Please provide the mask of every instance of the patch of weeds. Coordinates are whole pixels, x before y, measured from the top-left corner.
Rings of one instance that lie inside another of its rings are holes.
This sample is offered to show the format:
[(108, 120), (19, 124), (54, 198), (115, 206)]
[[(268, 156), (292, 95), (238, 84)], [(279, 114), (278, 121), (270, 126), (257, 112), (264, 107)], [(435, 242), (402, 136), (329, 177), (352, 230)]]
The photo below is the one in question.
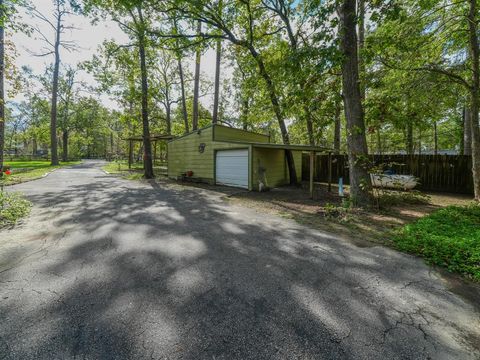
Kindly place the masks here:
[(480, 205), (473, 204), (466, 207), (452, 206), (439, 210), (411, 224), (405, 226), (395, 235), (394, 240), (396, 247), (400, 250), (419, 255), (425, 258), (428, 263), (438, 265), (446, 268), (450, 271), (462, 274), (480, 282)]
[(426, 204), (430, 204), (431, 200), (430, 196), (419, 191), (414, 191), (405, 192), (401, 191), (383, 191), (378, 194), (377, 198), (380, 208), (386, 208), (399, 205), (406, 204), (415, 205)]
[(341, 203), (343, 208), (348, 209), (349, 209), (353, 206), (352, 205), (351, 201), (349, 197), (343, 197), (342, 199), (342, 203)]
[(0, 228), (11, 226), (15, 225), (20, 219), (28, 215), (31, 207), (31, 203), (27, 200), (19, 193), (12, 193), (8, 192), (0, 191)]
[(342, 202), (342, 206), (334, 205), (336, 204), (326, 203), (321, 210), (318, 211), (318, 214), (322, 215), (326, 218), (331, 219), (335, 219), (340, 221), (344, 221), (348, 220), (349, 215), (350, 211), (350, 206), (344, 205)]

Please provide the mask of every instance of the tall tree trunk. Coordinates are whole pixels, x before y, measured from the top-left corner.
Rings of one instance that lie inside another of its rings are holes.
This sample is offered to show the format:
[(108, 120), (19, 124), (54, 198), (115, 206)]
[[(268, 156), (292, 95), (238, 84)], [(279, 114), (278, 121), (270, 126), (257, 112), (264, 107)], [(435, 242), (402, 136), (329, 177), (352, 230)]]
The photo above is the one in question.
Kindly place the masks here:
[(306, 99), (304, 99), (303, 102), (303, 110), (305, 118), (307, 130), (307, 133), (310, 145), (313, 146), (315, 145), (315, 140), (313, 124), (312, 115)]
[(57, 132), (57, 113), (58, 91), (59, 78), (60, 58), (60, 54), (59, 50), (60, 46), (61, 26), (61, 16), (57, 15), (56, 33), (56, 37), (54, 47), (54, 51), (55, 59), (53, 77), (52, 91), (51, 110), (50, 136), (51, 148), (51, 165), (59, 165), (58, 155)]
[(340, 99), (335, 101), (335, 105), (334, 126), (334, 152), (338, 154), (340, 153), (341, 139), (341, 104)]
[(475, 0), (470, 0), (470, 6), (468, 18), (469, 28), (469, 42), (470, 46), (469, 51), (472, 69), (471, 74), (472, 74), (470, 92), (470, 114), (472, 141), (472, 171), (473, 175), (475, 200), (480, 201), (480, 134), (479, 121), (480, 99), (480, 53), (478, 36), (477, 1)]
[[(305, 78), (301, 77), (298, 83), (300, 90), (300, 99), (302, 106), (303, 113), (300, 118), (305, 121), (309, 143), (310, 145), (315, 146), (315, 141), (314, 130), (312, 113), (310, 108), (310, 104), (311, 98), (307, 94), (309, 93), (306, 91), (307, 81)], [(282, 4), (277, 10), (277, 14), (278, 14), (285, 25), (291, 48), (296, 53), (298, 50), (298, 42), (293, 29), (292, 25), (288, 16), (282, 8)], [(294, 56), (293, 59), (295, 65), (298, 69), (302, 68), (298, 57)], [(281, 4), (277, 2), (279, 5)]]
[(360, 88), (361, 98), (364, 102), (366, 93), (365, 80), (365, 63), (363, 60), (363, 52), (365, 41), (365, 0), (358, 0), (358, 52), (360, 80)]
[(5, 67), (5, 48), (4, 43), (5, 37), (4, 33), (5, 31), (2, 25), (5, 20), (3, 11), (4, 1), (0, 0), (0, 18), (2, 21), (0, 24), (0, 177), (3, 173), (4, 156), (5, 140), (5, 98), (4, 89)]
[[(154, 178), (152, 158), (152, 150), (149, 126), (148, 103), (148, 88), (146, 59), (145, 48), (145, 35), (144, 30), (142, 27), (139, 39), (139, 51), (140, 57), (141, 79), (142, 96), (141, 97), (141, 109), (143, 130), (144, 164), (144, 178), (149, 179)], [(139, 16), (140, 22), (143, 26), (144, 22), (142, 13), (140, 8), (137, 8)]]
[[(198, 129), (199, 111), (199, 93), (200, 77), (200, 73), (201, 51), (198, 47), (196, 51), (195, 63), (194, 86), (193, 106), (192, 117), (192, 127), (194, 131)], [(201, 21), (198, 21), (197, 28), (197, 34), (201, 34), (201, 28), (202, 24)]]
[(62, 157), (62, 161), (67, 162), (68, 160), (68, 146), (69, 134), (68, 129), (64, 129), (62, 133), (62, 142), (63, 148)]
[(434, 125), (434, 155), (438, 155), (438, 134), (437, 123), (435, 120)]
[[(187, 104), (185, 86), (184, 73), (182, 63), (182, 56), (180, 52), (177, 55), (178, 70), (179, 74), (180, 82), (181, 98), (182, 114), (184, 122), (185, 133), (189, 133), (189, 124), (188, 117)], [(177, 21), (175, 17), (173, 21), (175, 34), (178, 33)], [(176, 42), (177, 47), (179, 47), (178, 39)]]
[(222, 44), (221, 39), (217, 40), (216, 49), (216, 70), (215, 74), (214, 97), (214, 103), (213, 108), (212, 123), (216, 124), (218, 121), (219, 94), (220, 92), (220, 80), (221, 60)]
[(168, 135), (171, 135), (171, 106), (169, 102), (169, 100), (167, 100), (165, 108), (166, 110), (166, 130)]
[(349, 162), (350, 186), (350, 196), (353, 205), (363, 207), (371, 204), (371, 182), (368, 170), (368, 152), (366, 139), (364, 118), (359, 81), (359, 75), (357, 46), (356, 21), (356, 0), (343, 0), (339, 8), (340, 22), (341, 26), (340, 31), (340, 38), (341, 48), (344, 58), (342, 65), (343, 91), (347, 129), (347, 147)]
[(461, 122), (460, 120), (461, 134), (462, 134), (459, 140), (459, 153), (460, 155), (464, 154), (464, 149), (465, 141), (464, 143), (465, 125), (465, 105), (462, 109)]
[(110, 153), (112, 157), (114, 153), (114, 135), (113, 131), (111, 132), (110, 133)]
[(248, 130), (248, 123), (249, 107), (250, 105), (248, 96), (244, 96), (243, 94), (242, 102), (242, 106), (240, 118), (242, 125), (242, 126), (244, 130)]
[(188, 116), (186, 99), (185, 86), (183, 68), (181, 58), (179, 55), (178, 60), (178, 68), (180, 80), (181, 96), (182, 113), (184, 122), (185, 129), (185, 133), (189, 133), (189, 127)]
[(33, 137), (32, 142), (32, 154), (34, 157), (37, 153), (38, 145), (37, 146), (37, 141), (36, 137)]
[(407, 125), (406, 144), (407, 154), (412, 155), (414, 152), (414, 148), (413, 129), (413, 125), (411, 121), (408, 121)]
[[(169, 87), (167, 85), (164, 90), (165, 100), (164, 104), (166, 113), (166, 128), (167, 134), (171, 135), (171, 104)], [(164, 72), (163, 75), (164, 83), (168, 85), (168, 77), (166, 72)]]
[[(282, 109), (281, 109), (277, 93), (274, 84), (267, 71), (264, 63), (258, 52), (250, 45), (249, 50), (253, 57), (256, 61), (260, 74), (266, 83), (267, 89), (273, 109), (279, 125), (283, 142), (286, 145), (290, 144), (289, 136), (287, 128), (285, 123), (284, 116)], [(298, 183), (294, 160), (292, 152), (289, 150), (285, 150), (286, 157), (289, 174), (290, 184), (294, 185)]]
[(464, 145), (463, 154), (466, 155), (472, 155), (472, 134), (471, 115), (471, 111), (468, 107), (464, 109), (464, 126), (463, 124), (464, 132)]

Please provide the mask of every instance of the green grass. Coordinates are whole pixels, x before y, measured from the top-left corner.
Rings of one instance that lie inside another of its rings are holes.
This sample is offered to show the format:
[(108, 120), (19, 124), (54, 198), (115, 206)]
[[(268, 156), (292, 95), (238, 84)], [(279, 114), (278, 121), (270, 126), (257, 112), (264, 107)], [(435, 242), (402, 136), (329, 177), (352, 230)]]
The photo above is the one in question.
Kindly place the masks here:
[(5, 161), (4, 167), (11, 170), (12, 174), (10, 175), (5, 175), (0, 178), (0, 185), (11, 185), (33, 180), (40, 178), (45, 174), (53, 170), (61, 167), (74, 165), (80, 163), (80, 161), (61, 162), (59, 166), (51, 166), (49, 161), (36, 160), (38, 161)]
[(480, 282), (480, 205), (473, 204), (468, 206), (450, 206), (435, 212), (411, 224), (405, 226), (396, 234), (394, 241), (398, 249), (424, 257), (428, 263), (444, 267), (450, 271), (459, 273)]
[(17, 193), (8, 193), (0, 190), (0, 228), (12, 226), (16, 223), (22, 218), (28, 215), (30, 211), (31, 204), (28, 200), (24, 199), (22, 195)]
[[(143, 179), (144, 172), (142, 163), (133, 163), (131, 169), (129, 169), (127, 161), (113, 161), (102, 167), (103, 170), (111, 174), (116, 174), (130, 180), (139, 180)], [(166, 166), (155, 166), (154, 169), (155, 175), (158, 176), (166, 175)]]

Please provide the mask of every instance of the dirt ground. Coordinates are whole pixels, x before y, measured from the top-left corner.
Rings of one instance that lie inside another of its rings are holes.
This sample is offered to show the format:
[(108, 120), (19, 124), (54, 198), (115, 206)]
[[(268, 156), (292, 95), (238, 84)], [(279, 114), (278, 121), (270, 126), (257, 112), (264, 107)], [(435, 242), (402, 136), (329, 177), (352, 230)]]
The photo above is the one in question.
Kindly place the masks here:
[(278, 213), (302, 223), (324, 231), (336, 233), (350, 239), (358, 245), (365, 245), (390, 242), (388, 234), (393, 230), (431, 213), (440, 208), (451, 205), (465, 205), (472, 201), (471, 197), (455, 194), (446, 194), (430, 193), (412, 196), (401, 192), (395, 192), (389, 193), (390, 200), (386, 200), (386, 204), (374, 207), (368, 211), (347, 209), (342, 206), (342, 200), (334, 188), (328, 193), (326, 185), (320, 184), (316, 187), (314, 199), (310, 199), (308, 192), (304, 189), (287, 187), (272, 190), (264, 193), (252, 192), (246, 192), (231, 196), (234, 200), (242, 202), (249, 206), (260, 206), (264, 209)]
[(326, 184), (316, 184), (315, 188), (314, 199), (309, 198), (308, 184), (304, 184), (300, 187), (281, 187), (265, 192), (251, 192), (234, 188), (194, 183), (188, 182), (181, 185), (205, 188), (223, 193), (226, 199), (263, 212), (265, 211), (295, 220), (299, 223), (324, 231), (345, 237), (359, 246), (373, 246), (379, 244), (389, 245), (391, 241), (391, 232), (399, 227), (431, 213), (436, 210), (451, 205), (466, 205), (472, 201), (471, 197), (465, 195), (442, 193), (416, 193), (394, 192), (389, 193), (389, 200), (384, 201), (383, 205), (377, 206), (367, 211), (346, 209), (342, 204), (343, 199), (339, 197), (337, 189), (334, 185), (329, 193)]

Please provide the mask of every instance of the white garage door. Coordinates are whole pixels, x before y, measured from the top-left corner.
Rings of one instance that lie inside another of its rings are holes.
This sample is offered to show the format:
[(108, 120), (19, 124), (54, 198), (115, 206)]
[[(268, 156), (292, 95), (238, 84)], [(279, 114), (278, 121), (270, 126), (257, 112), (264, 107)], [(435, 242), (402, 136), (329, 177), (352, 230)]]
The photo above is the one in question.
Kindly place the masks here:
[(217, 151), (216, 156), (216, 183), (226, 185), (245, 188), (248, 188), (248, 180), (249, 176), (248, 165), (248, 149), (242, 149), (238, 150), (225, 150)]

